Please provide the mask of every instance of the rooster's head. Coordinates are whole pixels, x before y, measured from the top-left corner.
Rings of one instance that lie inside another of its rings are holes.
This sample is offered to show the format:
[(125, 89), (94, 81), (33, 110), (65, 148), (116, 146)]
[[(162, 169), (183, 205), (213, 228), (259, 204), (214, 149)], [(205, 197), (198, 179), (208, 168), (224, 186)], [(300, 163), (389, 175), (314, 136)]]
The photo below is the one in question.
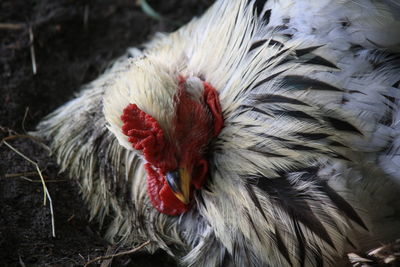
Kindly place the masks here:
[(118, 78), (110, 84), (104, 100), (105, 106), (105, 115), (111, 130), (117, 137), (120, 143), (129, 149), (140, 151), (146, 161), (145, 168), (147, 175), (147, 192), (154, 207), (161, 212), (170, 215), (177, 215), (187, 211), (190, 206), (194, 190), (201, 188), (208, 175), (207, 147), (211, 140), (219, 134), (223, 125), (221, 110), (217, 92), (209, 83), (196, 76), (183, 75), (176, 71), (170, 71), (166, 68), (154, 65), (144, 59), (130, 65), (126, 70), (121, 72)]

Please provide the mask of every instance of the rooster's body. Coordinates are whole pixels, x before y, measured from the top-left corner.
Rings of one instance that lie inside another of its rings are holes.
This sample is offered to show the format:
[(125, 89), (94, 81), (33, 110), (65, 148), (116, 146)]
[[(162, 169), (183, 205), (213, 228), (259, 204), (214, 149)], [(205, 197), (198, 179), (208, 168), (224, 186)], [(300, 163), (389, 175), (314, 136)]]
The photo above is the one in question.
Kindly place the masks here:
[(92, 217), (102, 221), (108, 215), (111, 219), (106, 236), (109, 241), (132, 245), (151, 239), (150, 252), (160, 247), (178, 258), (183, 265), (211, 266), (333, 266), (349, 251), (370, 248), (379, 241), (395, 240), (399, 228), (400, 140), (399, 84), (400, 78), (400, 18), (399, 5), (396, 1), (358, 0), (349, 1), (275, 0), (264, 1), (220, 0), (215, 3), (206, 14), (171, 34), (157, 36), (143, 51), (133, 50), (133, 59), (120, 58), (106, 73), (85, 87), (78, 97), (58, 109), (39, 125), (38, 133), (50, 140), (61, 168), (79, 183), (83, 197), (89, 205)]

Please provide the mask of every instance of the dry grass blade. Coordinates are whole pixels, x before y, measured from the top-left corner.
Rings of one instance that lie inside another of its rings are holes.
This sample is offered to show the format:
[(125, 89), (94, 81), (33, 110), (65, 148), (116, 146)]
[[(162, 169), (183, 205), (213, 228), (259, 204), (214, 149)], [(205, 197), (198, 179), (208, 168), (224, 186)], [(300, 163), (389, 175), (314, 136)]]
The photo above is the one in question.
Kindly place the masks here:
[(25, 121), (27, 117), (29, 111), (29, 107), (26, 107), (24, 115), (21, 126), (22, 126), (23, 132), (26, 133), (25, 125)]
[(46, 196), (49, 201), (50, 210), (51, 214), (52, 230), (52, 236), (55, 237), (55, 230), (54, 215), (52, 201), (51, 197), (49, 193), (41, 171), (38, 164), (26, 156), (18, 150), (9, 144), (6, 140), (8, 138), (4, 138), (0, 144), (0, 145), (4, 143), (5, 145), (17, 154), (35, 166), (37, 173), (38, 173), (41, 180), (44, 192), (44, 205), (46, 205)]
[(34, 75), (35, 75), (37, 71), (36, 60), (34, 48), (34, 38), (32, 28), (33, 27), (29, 27), (29, 32), (30, 46), (30, 50), (32, 65), (32, 70)]
[(105, 260), (120, 256), (127, 255), (134, 253), (138, 251), (144, 247), (150, 244), (151, 241), (149, 240), (130, 250), (111, 255), (101, 256), (87, 262), (84, 266), (85, 267), (89, 266), (89, 265), (94, 263), (97, 261), (101, 260)]
[(9, 30), (20, 30), (24, 28), (25, 26), (25, 24), (21, 23), (0, 23), (0, 29)]
[(50, 153), (51, 153), (51, 149), (46, 145), (44, 144), (40, 138), (33, 136), (25, 134), (17, 134), (9, 136), (8, 136), (2, 139), (0, 143), (0, 147), (2, 142), (3, 143), (5, 141), (14, 139), (19, 138), (28, 138), (33, 140), (39, 144), (39, 145), (45, 149)]
[[(5, 178), (18, 178), (34, 183), (42, 183), (42, 181), (40, 180), (35, 180), (31, 179), (24, 175), (18, 174), (7, 174), (6, 173)], [(48, 179), (44, 181), (47, 183), (56, 183), (65, 182), (68, 181), (64, 179), (54, 180), (56, 179), (50, 180)], [(34, 172), (34, 175), (37, 175), (37, 172)], [(27, 175), (30, 176), (32, 175)]]
[(140, 6), (143, 12), (144, 13), (148, 16), (156, 20), (161, 21), (165, 21), (174, 25), (178, 26), (182, 26), (183, 24), (183, 23), (179, 21), (171, 20), (163, 16), (159, 13), (153, 9), (153, 7), (148, 4), (147, 0), (138, 0), (134, 3), (138, 6)]
[(84, 9), (83, 20), (84, 28), (86, 31), (88, 27), (89, 13), (89, 5), (87, 5), (89, 4), (85, 5)]
[(23, 260), (22, 259), (22, 258), (19, 254), (19, 263), (21, 267), (26, 267), (26, 266)]
[(140, 0), (139, 3), (141, 7), (143, 12), (150, 17), (156, 20), (162, 20), (164, 19), (162, 15), (161, 15), (157, 12), (148, 4), (146, 0)]
[[(34, 182), (41, 183), (41, 180), (34, 180), (27, 177), (30, 176), (36, 176), (39, 174), (35, 171), (30, 171), (32, 172), (16, 173), (6, 173), (4, 176), (4, 178), (8, 179), (19, 178), (26, 180), (30, 182)], [(65, 179), (45, 179), (46, 183), (50, 183), (48, 182), (55, 183), (68, 181)], [(41, 170), (42, 174), (44, 170)]]

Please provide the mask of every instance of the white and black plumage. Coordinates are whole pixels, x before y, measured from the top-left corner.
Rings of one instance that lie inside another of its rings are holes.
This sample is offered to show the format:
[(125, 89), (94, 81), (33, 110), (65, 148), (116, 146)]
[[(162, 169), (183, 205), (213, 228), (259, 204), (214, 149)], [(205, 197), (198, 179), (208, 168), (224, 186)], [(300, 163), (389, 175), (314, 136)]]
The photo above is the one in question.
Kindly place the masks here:
[[(272, 0), (266, 1), (218, 0), (204, 15), (171, 34), (160, 34), (142, 50), (131, 49), (131, 59), (120, 58), (107, 72), (91, 83), (73, 100), (61, 107), (40, 123), (37, 133), (50, 141), (61, 169), (78, 182), (83, 196), (90, 208), (91, 216), (101, 222), (108, 215), (111, 219), (106, 236), (109, 241), (132, 245), (151, 239), (149, 252), (161, 247), (186, 266), (334, 266), (347, 252), (371, 247), (379, 241), (395, 239), (399, 230), (400, 138), (399, 86), (400, 76), (400, 4), (396, 1), (360, 0)], [(218, 100), (201, 97), (210, 90), (217, 93), (221, 109), (218, 114)], [(140, 142), (149, 136), (151, 140), (151, 150)], [(166, 191), (173, 200), (171, 205), (162, 195)], [(147, 130), (140, 132), (135, 124), (139, 124)], [(203, 180), (193, 182), (200, 173)], [(149, 180), (156, 179), (156, 186)]]

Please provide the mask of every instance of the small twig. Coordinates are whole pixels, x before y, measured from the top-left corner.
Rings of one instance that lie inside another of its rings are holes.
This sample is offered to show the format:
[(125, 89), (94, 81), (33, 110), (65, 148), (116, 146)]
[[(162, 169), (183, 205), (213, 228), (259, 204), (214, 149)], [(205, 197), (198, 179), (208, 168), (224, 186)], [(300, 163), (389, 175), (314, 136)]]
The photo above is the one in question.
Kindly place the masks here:
[(19, 138), (30, 138), (35, 140), (36, 141), (40, 141), (40, 139), (34, 136), (22, 134), (16, 134), (14, 135), (8, 136), (4, 138), (0, 141), (3, 141), (1, 142), (14, 139)]
[(9, 133), (7, 134), (10, 135), (17, 135), (17, 132), (7, 127), (0, 126), (0, 131), (5, 132)]
[(37, 163), (30, 159), (26, 156), (23, 154), (18, 150), (12, 146), (6, 141), (7, 137), (3, 139), (1, 143), (3, 143), (7, 146), (17, 154), (22, 157), (29, 162), (35, 166), (37, 171), (43, 182), (42, 181), (43, 185), (44, 197), (44, 202), (43, 204), (45, 207), (46, 203), (46, 196), (47, 188), (44, 181), (41, 171)]
[(23, 154), (18, 150), (12, 146), (5, 140), (7, 137), (1, 141), (0, 145), (3, 143), (17, 154), (35, 166), (38, 173), (41, 179), (42, 184), (44, 192), (44, 205), (46, 205), (46, 196), (49, 201), (50, 211), (51, 215), (52, 231), (52, 236), (55, 237), (55, 230), (54, 215), (52, 201), (51, 197), (49, 193), (41, 171), (38, 164)]
[(29, 182), (33, 182), (33, 180), (25, 176), (21, 176), (20, 178)]
[[(110, 267), (112, 263), (113, 258), (109, 258), (111, 259), (104, 260), (101, 262), (100, 267)], [(108, 247), (108, 248), (106, 252), (106, 256), (112, 255), (116, 248), (116, 246), (115, 245), (111, 245), (109, 246)]]
[[(64, 179), (57, 180), (53, 179), (51, 180), (47, 180), (44, 182), (49, 183), (56, 183), (64, 182), (68, 181)], [(37, 183), (41, 183), (43, 181), (39, 180), (31, 180), (31, 182)]]
[(78, 255), (84, 260), (82, 261), (86, 261), (85, 257), (83, 257), (79, 252)]
[(5, 178), (14, 178), (22, 176), (32, 176), (37, 175), (37, 172), (31, 171), (33, 172), (17, 173), (13, 173), (5, 174)]
[(26, 107), (24, 115), (22, 122), (22, 128), (24, 133), (26, 133), (25, 125), (25, 121), (29, 111), (29, 107), (30, 106)]
[(86, 267), (91, 264), (96, 262), (96, 261), (109, 259), (112, 258), (117, 257), (134, 253), (138, 251), (144, 247), (150, 244), (150, 240), (149, 240), (134, 248), (133, 249), (115, 254), (103, 256), (97, 257), (94, 259), (87, 262), (84, 266), (85, 267)]
[(34, 75), (36, 74), (37, 70), (35, 54), (34, 47), (34, 37), (31, 25), (29, 28), (30, 50), (32, 65), (32, 70)]
[(25, 24), (21, 23), (0, 23), (0, 29), (11, 30), (20, 30), (24, 28), (25, 26)]
[(67, 222), (70, 222), (75, 216), (75, 214), (72, 214), (67, 220)]

